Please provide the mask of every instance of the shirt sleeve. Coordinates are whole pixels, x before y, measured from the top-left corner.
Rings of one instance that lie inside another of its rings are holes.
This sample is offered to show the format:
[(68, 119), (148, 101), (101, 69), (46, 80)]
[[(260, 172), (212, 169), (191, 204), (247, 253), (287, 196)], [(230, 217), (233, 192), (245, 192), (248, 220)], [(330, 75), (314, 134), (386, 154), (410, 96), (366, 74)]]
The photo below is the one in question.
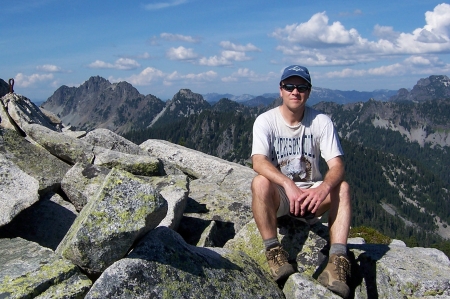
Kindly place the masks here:
[(321, 154), (325, 161), (328, 161), (335, 157), (344, 155), (340, 142), (339, 137), (332, 121), (327, 116), (328, 120), (322, 131), (320, 142), (320, 146)]
[(259, 115), (256, 119), (253, 126), (253, 132), (252, 151), (251, 156), (258, 154), (261, 154), (269, 157), (270, 153), (270, 140), (269, 125), (267, 121), (263, 115)]

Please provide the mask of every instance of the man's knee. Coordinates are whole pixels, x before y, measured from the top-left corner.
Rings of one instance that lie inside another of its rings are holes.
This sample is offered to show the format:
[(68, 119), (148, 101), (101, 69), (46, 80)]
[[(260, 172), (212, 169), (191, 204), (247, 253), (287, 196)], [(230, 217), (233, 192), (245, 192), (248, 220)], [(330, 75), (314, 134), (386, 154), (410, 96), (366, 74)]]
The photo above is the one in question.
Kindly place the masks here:
[(345, 181), (343, 181), (337, 186), (336, 191), (338, 191), (338, 195), (341, 202), (345, 202), (349, 204), (350, 204), (350, 188), (349, 184)]
[(271, 182), (265, 177), (261, 175), (257, 175), (252, 181), (251, 187), (252, 193), (255, 193), (261, 191), (268, 191), (271, 187)]

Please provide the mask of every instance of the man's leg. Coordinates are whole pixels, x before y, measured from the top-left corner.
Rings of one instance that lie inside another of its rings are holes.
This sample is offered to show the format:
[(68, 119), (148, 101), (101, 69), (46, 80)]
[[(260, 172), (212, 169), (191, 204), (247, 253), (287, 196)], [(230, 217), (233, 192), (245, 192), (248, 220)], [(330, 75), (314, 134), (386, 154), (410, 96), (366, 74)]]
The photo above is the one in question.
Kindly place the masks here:
[(329, 208), (329, 223), (330, 243), (331, 247), (327, 266), (321, 274), (318, 279), (320, 283), (339, 295), (344, 298), (349, 297), (350, 290), (347, 284), (347, 279), (350, 275), (350, 263), (346, 254), (346, 248), (350, 225), (351, 217), (351, 209), (350, 190), (349, 185), (345, 182), (343, 182), (332, 190), (327, 198), (322, 204), (319, 210), (322, 214), (328, 206)]
[(280, 196), (277, 186), (276, 186), (263, 176), (259, 175), (252, 180), (252, 206), (253, 214), (256, 224), (261, 235), (266, 249), (266, 255), (273, 280), (278, 281), (288, 277), (295, 272), (294, 268), (288, 261), (288, 253), (282, 249), (277, 237), (277, 213), (280, 203)]

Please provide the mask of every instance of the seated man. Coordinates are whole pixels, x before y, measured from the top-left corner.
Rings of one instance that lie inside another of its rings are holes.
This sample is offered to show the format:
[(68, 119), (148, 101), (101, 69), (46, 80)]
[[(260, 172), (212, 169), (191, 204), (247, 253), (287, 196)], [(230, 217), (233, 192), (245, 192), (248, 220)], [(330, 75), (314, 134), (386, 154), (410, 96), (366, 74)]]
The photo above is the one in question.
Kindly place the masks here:
[[(288, 263), (287, 252), (283, 250), (277, 237), (277, 217), (285, 215), (312, 220), (329, 210), (328, 222), (330, 237), (330, 248), (328, 264), (318, 279), (321, 284), (344, 298), (350, 294), (347, 279), (350, 274), (350, 264), (347, 254), (347, 242), (351, 216), (350, 187), (344, 180), (344, 164), (341, 157), (343, 153), (337, 133), (330, 118), (324, 114), (305, 106), (312, 88), (310, 74), (305, 67), (294, 65), (286, 68), (281, 76), (280, 87), (281, 105), (258, 116), (254, 123), (253, 132), (252, 157), (253, 168), (258, 174), (252, 182), (252, 207), (254, 218), (264, 243), (271, 273), (275, 281), (284, 279), (295, 272), (294, 267)], [(323, 179), (319, 169), (319, 155), (327, 162), (328, 170)]]

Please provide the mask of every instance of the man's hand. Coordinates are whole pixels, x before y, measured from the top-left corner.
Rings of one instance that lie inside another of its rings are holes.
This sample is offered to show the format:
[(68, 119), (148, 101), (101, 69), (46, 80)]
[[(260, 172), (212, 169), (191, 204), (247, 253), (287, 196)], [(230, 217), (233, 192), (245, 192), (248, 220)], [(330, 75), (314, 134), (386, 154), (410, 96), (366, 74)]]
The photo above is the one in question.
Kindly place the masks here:
[(316, 188), (303, 189), (298, 187), (293, 182), (284, 187), (286, 195), (290, 202), (290, 213), (296, 216), (304, 216), (309, 213), (316, 213), (320, 205), (325, 199), (329, 193), (325, 185), (324, 186), (320, 185)]

